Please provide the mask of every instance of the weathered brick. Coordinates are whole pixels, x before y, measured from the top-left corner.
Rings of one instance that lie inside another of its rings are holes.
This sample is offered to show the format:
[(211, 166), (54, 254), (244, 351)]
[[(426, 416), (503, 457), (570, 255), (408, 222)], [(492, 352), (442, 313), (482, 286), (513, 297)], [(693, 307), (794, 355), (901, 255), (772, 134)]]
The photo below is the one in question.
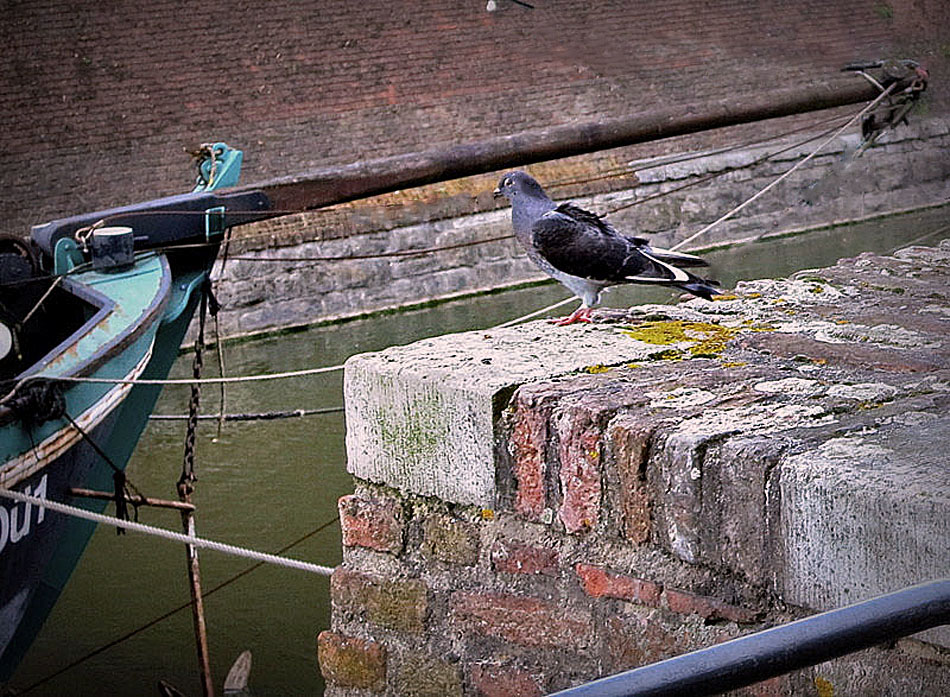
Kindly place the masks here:
[(509, 540), (498, 539), (494, 544), (491, 551), (492, 566), (496, 571), (506, 573), (536, 575), (541, 574), (551, 576), (557, 575), (559, 563), (559, 551), (553, 548), (529, 545)]
[(597, 598), (603, 597), (619, 599), (651, 606), (658, 606), (662, 589), (660, 585), (650, 581), (629, 576), (611, 573), (598, 566), (582, 563), (578, 563), (574, 568), (584, 590), (589, 596)]
[(621, 515), (621, 535), (634, 543), (644, 543), (649, 539), (651, 524), (651, 510), (652, 504), (649, 487), (646, 480), (646, 468), (650, 438), (656, 425), (639, 417), (625, 415), (619, 417), (612, 422), (608, 430), (608, 437), (619, 481), (619, 503)]
[(607, 663), (612, 671), (624, 670), (649, 664), (701, 648), (714, 645), (736, 637), (740, 634), (735, 625), (706, 625), (699, 622), (686, 622), (675, 620), (663, 610), (645, 608), (635, 613), (608, 617), (604, 628)]
[(591, 618), (586, 611), (565, 608), (556, 604), (527, 597), (502, 594), (467, 592), (453, 593), (450, 603), (452, 623), (465, 629), (525, 646), (534, 647), (581, 650), (589, 645), (591, 632)]
[(424, 535), (423, 548), (428, 555), (445, 562), (468, 566), (474, 565), (478, 560), (480, 544), (478, 528), (475, 524), (457, 519), (447, 515), (432, 515), (427, 518), (423, 525)]
[(665, 594), (666, 603), (670, 610), (682, 614), (693, 614), (698, 615), (707, 620), (725, 620), (737, 623), (750, 623), (756, 621), (757, 613), (753, 610), (731, 604), (710, 596), (700, 595), (673, 589), (666, 589)]
[(347, 495), (340, 498), (338, 504), (343, 546), (359, 546), (386, 552), (397, 554), (402, 550), (405, 524), (402, 508), (397, 500), (389, 498), (366, 498), (355, 495)]
[(435, 657), (414, 652), (409, 652), (403, 656), (398, 673), (396, 691), (401, 697), (461, 697), (463, 690), (462, 678), (459, 664), (445, 661)]
[(599, 521), (601, 497), (601, 473), (600, 430), (591, 422), (587, 410), (573, 408), (557, 417), (555, 426), (559, 440), (558, 452), (560, 467), (560, 479), (562, 490), (562, 501), (558, 514), (568, 533), (574, 533), (595, 527)]
[(515, 499), (515, 511), (530, 520), (540, 520), (546, 506), (544, 482), (546, 469), (547, 420), (542, 413), (519, 399), (511, 439), (514, 474), (517, 484)]
[(322, 675), (329, 682), (342, 687), (348, 687), (380, 692), (386, 688), (387, 653), (384, 646), (374, 641), (352, 637), (329, 631), (322, 631), (318, 637), (318, 659)]
[(334, 606), (341, 610), (359, 615), (367, 621), (385, 627), (402, 631), (422, 632), (428, 608), (427, 587), (420, 579), (393, 581), (338, 567), (331, 576), (330, 591)]
[(531, 673), (517, 668), (493, 665), (475, 664), (471, 669), (472, 682), (479, 697), (540, 697), (542, 692), (537, 680)]

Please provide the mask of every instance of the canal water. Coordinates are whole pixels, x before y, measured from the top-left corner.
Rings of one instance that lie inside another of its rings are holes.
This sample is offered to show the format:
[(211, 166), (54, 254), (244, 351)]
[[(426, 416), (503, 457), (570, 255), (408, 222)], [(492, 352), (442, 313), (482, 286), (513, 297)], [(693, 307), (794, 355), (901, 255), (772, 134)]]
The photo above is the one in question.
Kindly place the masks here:
[[(117, 536), (112, 529), (100, 527), (46, 624), (11, 685), (22, 690), (90, 654), (94, 655), (27, 693), (33, 695), (158, 695), (157, 681), (166, 680), (188, 695), (199, 695), (191, 616), (188, 608), (155, 622), (189, 600), (183, 549), (176, 544), (136, 534)], [(352, 489), (345, 467), (343, 415), (339, 412), (278, 421), (228, 422), (217, 440), (215, 422), (200, 422), (197, 452), (197, 532), (202, 536), (257, 550), (275, 551), (303, 537), (286, 555), (330, 566), (341, 562), (339, 527), (335, 520), (338, 498)], [(253, 651), (251, 686), (255, 696), (319, 695), (323, 690), (316, 659), (316, 635), (329, 624), (328, 579), (304, 572), (268, 566), (246, 572), (253, 563), (204, 550), (200, 555), (204, 589), (212, 591), (205, 604), (214, 676), (219, 692), (229, 665), (244, 648)], [(445, 333), (489, 327), (567, 297), (560, 285), (548, 284), (441, 304), (434, 307), (327, 326), (224, 347), (228, 375), (249, 375), (341, 364), (350, 355)], [(865, 250), (886, 252), (910, 242), (933, 244), (947, 235), (949, 206), (708, 253), (713, 275), (728, 287), (740, 279), (783, 276), (799, 269), (821, 267)], [(227, 386), (227, 412), (259, 412), (341, 406), (342, 374), (338, 372), (297, 379)], [(131, 482), (147, 495), (173, 499), (182, 461), (184, 422), (151, 421), (127, 470)], [(670, 300), (671, 292), (630, 287), (609, 293), (606, 304), (614, 306)], [(187, 410), (188, 388), (166, 387), (157, 409), (160, 414), (184, 414)], [(181, 523), (175, 512), (142, 509), (140, 521), (177, 530)], [(218, 386), (205, 386), (202, 396), (205, 411), (217, 411)], [(173, 374), (190, 376), (191, 355), (181, 356)], [(215, 375), (215, 358), (207, 353), (205, 375)], [(130, 632), (132, 637), (103, 649)]]

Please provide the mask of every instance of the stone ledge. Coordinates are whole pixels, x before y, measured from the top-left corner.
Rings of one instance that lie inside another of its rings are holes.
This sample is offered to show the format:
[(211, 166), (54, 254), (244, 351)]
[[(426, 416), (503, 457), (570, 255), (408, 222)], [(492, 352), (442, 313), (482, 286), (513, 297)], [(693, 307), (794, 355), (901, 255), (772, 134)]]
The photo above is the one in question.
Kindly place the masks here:
[[(603, 313), (596, 325), (556, 327), (540, 322), (516, 328), (445, 336), (350, 359), (345, 374), (348, 468), (356, 477), (447, 502), (502, 509), (578, 544), (661, 550), (674, 559), (813, 611), (835, 607), (950, 573), (950, 487), (942, 445), (950, 432), (950, 360), (948, 294), (950, 242), (935, 248), (913, 247), (886, 258), (869, 254), (786, 279), (742, 283), (733, 297)], [(948, 646), (947, 634), (935, 629), (921, 638)], [(734, 602), (725, 586), (717, 594), (727, 605)]]

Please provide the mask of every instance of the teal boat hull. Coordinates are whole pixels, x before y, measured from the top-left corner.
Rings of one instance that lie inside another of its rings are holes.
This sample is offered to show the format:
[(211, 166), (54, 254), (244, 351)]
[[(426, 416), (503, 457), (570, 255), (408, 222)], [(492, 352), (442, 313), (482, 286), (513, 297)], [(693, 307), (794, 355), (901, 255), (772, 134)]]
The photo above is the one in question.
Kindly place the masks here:
[[(65, 419), (50, 421), (41, 432), (28, 437), (30, 447), (23, 448), (24, 424), (14, 421), (0, 427), (0, 447), (5, 448), (6, 463), (0, 469), (3, 484), (16, 490), (102, 512), (110, 502), (70, 497), (69, 489), (78, 487), (112, 492), (114, 469), (124, 470), (161, 392), (161, 385), (74, 383), (65, 388), (66, 412), (79, 414), (98, 409), (104, 412), (67, 447), (42, 446), (72, 429)], [(0, 516), (0, 685), (10, 679), (65, 587), (97, 525), (25, 504), (2, 501)], [(140, 286), (144, 272), (162, 275), (146, 290), (151, 299), (138, 308), (139, 316), (126, 318), (125, 339), (90, 356), (81, 356), (73, 344), (61, 348), (78, 362), (97, 363), (94, 375), (118, 378), (165, 379), (174, 362), (201, 297), (201, 290), (217, 252), (216, 244), (185, 256), (148, 253), (130, 269), (113, 275), (110, 283)], [(14, 481), (10, 474), (13, 450), (25, 475)], [(63, 367), (50, 359), (41, 374), (54, 374), (57, 366), (69, 373), (68, 360)], [(109, 313), (123, 315), (122, 303), (114, 303)], [(82, 286), (82, 274), (73, 278), (73, 287)], [(110, 314), (102, 316), (100, 324), (109, 325)], [(109, 394), (124, 389), (121, 399)], [(21, 453), (16, 453), (18, 436)]]

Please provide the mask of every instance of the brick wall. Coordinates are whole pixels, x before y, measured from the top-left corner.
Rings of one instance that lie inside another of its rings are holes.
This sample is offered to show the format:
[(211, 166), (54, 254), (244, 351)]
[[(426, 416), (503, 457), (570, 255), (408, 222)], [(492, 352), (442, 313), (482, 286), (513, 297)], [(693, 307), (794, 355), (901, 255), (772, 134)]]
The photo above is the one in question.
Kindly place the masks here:
[[(40, 0), (4, 3), (0, 37), (5, 57), (0, 66), (0, 203), (5, 215), (0, 231), (24, 233), (29, 224), (69, 214), (182, 191), (191, 184), (183, 149), (208, 140), (225, 140), (245, 150), (247, 182), (325, 164), (346, 162), (601, 116), (615, 116), (642, 109), (645, 103), (687, 104), (730, 93), (741, 95), (780, 83), (791, 84), (834, 73), (842, 62), (901, 51), (929, 61), (936, 75), (946, 74), (947, 7), (937, 0), (748, 3), (726, 0), (710, 3), (692, 0), (634, 5), (618, 1), (587, 3), (546, 0), (531, 11), (501, 0), (499, 12), (487, 13), (483, 2), (428, 1), (401, 8), (382, 2), (236, 2), (68, 3)], [(946, 112), (946, 90), (936, 78), (930, 109)]]
[[(319, 634), (319, 660), (331, 697), (381, 695), (536, 696), (950, 573), (950, 490), (941, 445), (949, 434), (946, 327), (934, 298), (945, 297), (950, 267), (950, 243), (935, 248), (913, 247), (890, 256), (868, 254), (783, 279), (742, 282), (731, 297), (605, 313), (598, 324), (557, 328), (539, 321), (515, 328), (454, 334), (353, 357), (346, 365), (347, 468), (355, 477), (355, 492), (339, 501), (345, 558), (331, 581), (332, 626)], [(739, 695), (852, 695), (868, 697), (945, 694), (950, 688), (949, 634), (944, 627), (755, 685)]]

